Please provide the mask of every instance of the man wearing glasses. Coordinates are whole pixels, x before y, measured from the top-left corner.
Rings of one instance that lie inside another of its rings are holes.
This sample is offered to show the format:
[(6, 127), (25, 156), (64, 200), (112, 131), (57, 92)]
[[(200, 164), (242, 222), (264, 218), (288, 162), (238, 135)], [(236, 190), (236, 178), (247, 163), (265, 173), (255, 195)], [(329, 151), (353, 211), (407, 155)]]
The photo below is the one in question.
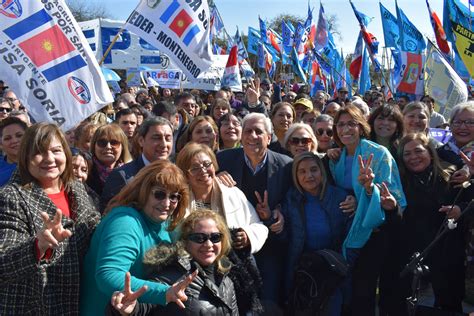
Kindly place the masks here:
[(11, 103), (13, 107), (12, 109), (16, 110), (20, 110), (20, 107), (22, 107), (22, 105), (20, 101), (17, 97), (15, 93), (11, 90), (5, 90), (4, 93), (3, 97), (9, 100)]

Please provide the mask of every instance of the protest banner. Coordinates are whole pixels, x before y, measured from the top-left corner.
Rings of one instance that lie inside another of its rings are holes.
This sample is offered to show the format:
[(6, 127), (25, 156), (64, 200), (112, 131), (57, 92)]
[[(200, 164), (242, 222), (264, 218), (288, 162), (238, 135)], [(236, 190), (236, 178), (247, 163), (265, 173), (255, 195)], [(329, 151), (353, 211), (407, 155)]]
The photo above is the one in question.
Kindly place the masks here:
[[(120, 69), (137, 68), (143, 66), (149, 67), (152, 69), (164, 69), (171, 68), (175, 69), (177, 66), (172, 63), (166, 55), (135, 34), (124, 29), (104, 60), (101, 66), (113, 69)], [(123, 21), (118, 21), (107, 19), (95, 19), (90, 21), (78, 22), (81, 28), (98, 61), (100, 60), (116, 35), (120, 30), (124, 23)]]
[(101, 108), (105, 104), (113, 102), (112, 95), (99, 67), (93, 53), (73, 16), (63, 0), (33, 0), (26, 2), (15, 2), (15, 6), (3, 6), (0, 11), (0, 69), (3, 78), (7, 78), (10, 86), (35, 120), (39, 122), (46, 121), (55, 123), (65, 131), (72, 128), (81, 121)]
[(183, 79), (182, 88), (187, 89), (198, 89), (216, 91), (221, 88), (221, 82), (225, 69), (228, 58), (228, 55), (214, 55), (212, 65), (205, 72), (201, 73), (197, 79), (191, 80), (187, 80), (188, 78), (184, 77)]
[(182, 71), (178, 69), (164, 69), (160, 70), (153, 70), (143, 71), (142, 74), (145, 81), (149, 87), (158, 85), (163, 88), (176, 89), (180, 89), (181, 78), (183, 77)]
[(431, 42), (428, 42), (428, 47), (424, 73), (425, 94), (429, 95), (435, 99), (435, 109), (441, 114), (446, 117), (449, 117), (452, 107), (462, 102), (467, 101), (468, 95), (467, 86), (445, 59), (439, 50), (437, 50)]
[(212, 62), (212, 54), (209, 40), (210, 24), (210, 16), (209, 7), (207, 1), (166, 0), (158, 1), (152, 1), (142, 0), (130, 15), (125, 24), (124, 28), (136, 34), (152, 45), (168, 55), (189, 79), (196, 79), (203, 72), (208, 69)]

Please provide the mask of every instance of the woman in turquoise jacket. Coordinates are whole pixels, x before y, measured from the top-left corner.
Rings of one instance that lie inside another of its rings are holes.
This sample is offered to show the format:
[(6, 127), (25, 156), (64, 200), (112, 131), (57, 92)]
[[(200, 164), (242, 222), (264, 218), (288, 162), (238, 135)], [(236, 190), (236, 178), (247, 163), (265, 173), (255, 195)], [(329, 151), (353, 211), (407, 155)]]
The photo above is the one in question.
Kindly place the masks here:
[(148, 250), (160, 243), (171, 243), (170, 233), (184, 217), (185, 209), (189, 202), (188, 186), (185, 178), (180, 169), (168, 161), (156, 161), (142, 169), (128, 185), (114, 198), (110, 202), (106, 210), (106, 215), (98, 226), (93, 236), (89, 250), (85, 258), (85, 268), (81, 284), (81, 315), (103, 315), (106, 306), (113, 292), (123, 289), (126, 272), (130, 272), (134, 291), (145, 285), (149, 288), (140, 299), (141, 302), (165, 305), (167, 302), (180, 300), (183, 291), (178, 291), (178, 287), (147, 281), (146, 273), (143, 262), (143, 257)]

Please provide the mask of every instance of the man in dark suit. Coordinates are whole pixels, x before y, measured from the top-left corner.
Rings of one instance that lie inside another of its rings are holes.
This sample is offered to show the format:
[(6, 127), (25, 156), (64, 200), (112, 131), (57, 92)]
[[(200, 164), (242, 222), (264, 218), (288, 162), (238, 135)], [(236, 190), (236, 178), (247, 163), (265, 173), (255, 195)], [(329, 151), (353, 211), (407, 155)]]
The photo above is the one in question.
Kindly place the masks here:
[[(291, 183), (291, 170), (292, 160), (287, 156), (269, 150), (268, 146), (271, 140), (272, 130), (271, 121), (262, 113), (251, 113), (244, 118), (242, 129), (242, 148), (231, 149), (222, 151), (217, 154), (218, 163), (221, 171), (226, 171), (232, 176), (237, 185), (245, 194), (247, 198), (256, 209), (263, 222), (270, 228), (271, 233), (266, 243), (260, 252), (256, 254), (257, 263), (264, 283), (261, 295), (262, 301), (268, 312), (275, 310), (279, 303), (283, 302), (281, 295), (285, 249), (286, 245), (272, 236), (280, 232), (283, 227), (283, 219), (280, 212), (276, 208), (287, 192)], [(267, 204), (267, 208), (273, 212), (261, 212), (263, 204)], [(268, 203), (262, 203), (267, 191)]]
[(102, 211), (109, 201), (145, 166), (152, 162), (159, 160), (168, 159), (172, 152), (173, 146), (173, 128), (170, 122), (164, 118), (160, 117), (154, 117), (146, 119), (139, 128), (138, 133), (138, 143), (142, 149), (142, 153), (139, 157), (128, 163), (112, 171), (106, 181), (101, 198)]

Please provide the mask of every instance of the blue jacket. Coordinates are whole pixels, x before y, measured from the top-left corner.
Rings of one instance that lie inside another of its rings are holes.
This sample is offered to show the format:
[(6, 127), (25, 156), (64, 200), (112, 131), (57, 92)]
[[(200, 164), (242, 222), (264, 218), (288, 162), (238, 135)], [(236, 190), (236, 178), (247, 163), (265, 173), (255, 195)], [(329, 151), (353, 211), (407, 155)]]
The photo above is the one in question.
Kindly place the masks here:
[[(286, 239), (289, 243), (285, 275), (285, 288), (288, 293), (292, 283), (295, 270), (297, 266), (299, 259), (303, 253), (306, 237), (306, 229), (304, 209), (305, 201), (304, 195), (295, 188), (297, 187), (292, 187), (287, 193), (282, 206), (282, 210), (285, 220), (285, 224), (284, 231), (280, 234), (279, 238)], [(352, 219), (340, 209), (339, 205), (348, 195), (346, 191), (342, 189), (328, 184), (323, 198), (320, 205), (327, 215), (330, 227), (332, 243), (331, 249), (336, 251), (341, 252), (342, 244), (351, 225)], [(351, 249), (347, 249), (347, 256), (348, 262), (351, 266), (357, 255), (356, 250)]]

